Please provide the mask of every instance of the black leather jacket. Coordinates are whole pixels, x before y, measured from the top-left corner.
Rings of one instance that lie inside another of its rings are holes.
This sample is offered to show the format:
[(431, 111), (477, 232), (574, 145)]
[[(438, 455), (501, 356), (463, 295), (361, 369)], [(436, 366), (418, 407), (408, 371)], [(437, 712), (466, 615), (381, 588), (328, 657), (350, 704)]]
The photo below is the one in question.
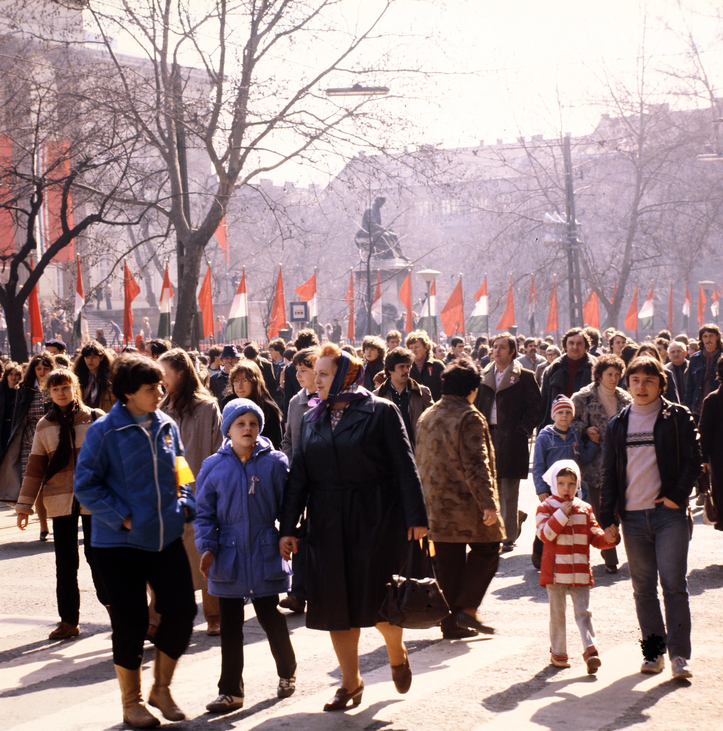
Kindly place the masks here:
[[(654, 440), (658, 467), (662, 483), (659, 497), (666, 497), (681, 507), (687, 506), (689, 495), (702, 470), (702, 459), (699, 434), (690, 411), (686, 407), (672, 403), (663, 398), (663, 406), (654, 425)], [(626, 444), (630, 404), (608, 422), (603, 449), (601, 510), (599, 524), (604, 528), (618, 523), (618, 515), (624, 518), (627, 481), (627, 457)]]

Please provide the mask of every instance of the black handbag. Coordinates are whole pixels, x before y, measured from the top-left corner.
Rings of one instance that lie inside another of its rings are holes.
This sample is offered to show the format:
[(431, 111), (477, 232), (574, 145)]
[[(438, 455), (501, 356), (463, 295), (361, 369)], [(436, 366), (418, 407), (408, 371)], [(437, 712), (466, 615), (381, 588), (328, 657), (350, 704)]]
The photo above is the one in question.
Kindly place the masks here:
[(423, 554), (425, 567), (422, 578), (414, 578), (414, 553), (420, 551), (418, 541), (410, 540), (407, 557), (399, 575), (393, 575), (392, 581), (386, 584), (387, 593), (380, 609), (381, 616), (391, 624), (408, 629), (429, 629), (439, 624), (450, 612), (449, 607), (437, 580), (431, 559), (428, 538), (424, 537), (421, 550)]

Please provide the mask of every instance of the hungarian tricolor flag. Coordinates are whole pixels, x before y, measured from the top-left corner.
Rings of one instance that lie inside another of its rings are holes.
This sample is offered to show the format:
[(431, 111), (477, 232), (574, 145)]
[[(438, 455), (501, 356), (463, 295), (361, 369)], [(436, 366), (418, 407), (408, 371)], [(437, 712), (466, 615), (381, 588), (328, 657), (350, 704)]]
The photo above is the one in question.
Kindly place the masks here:
[(557, 292), (556, 277), (554, 277), (552, 291), (550, 299), (550, 306), (545, 328), (545, 333), (555, 332), (559, 329), (558, 314)]
[(381, 277), (380, 269), (378, 270), (378, 275), (376, 283), (374, 298), (373, 298), (371, 310), (372, 318), (381, 332), (382, 316), (382, 300)]
[(316, 331), (318, 327), (317, 281), (317, 271), (315, 267), (313, 276), (306, 282), (298, 287), (294, 290), (302, 302), (308, 302), (308, 309), (309, 323), (310, 327)]
[(77, 270), (76, 281), (75, 306), (74, 317), (74, 323), (72, 335), (72, 340), (82, 340), (82, 310), (85, 304), (84, 289), (83, 285), (80, 261), (79, 257), (76, 257)]
[(198, 300), (202, 315), (202, 338), (214, 337), (214, 318), (213, 307), (211, 267), (207, 264), (207, 270), (199, 293)]
[(714, 289), (711, 298), (711, 313), (716, 323), (717, 323), (719, 314), (719, 296), (718, 289), (717, 285), (714, 285)]
[(599, 299), (597, 293), (593, 290), (592, 290), (583, 305), (583, 320), (585, 325), (598, 330), (600, 326), (599, 305)]
[(353, 268), (350, 271), (350, 279), (347, 291), (346, 302), (349, 308), (348, 330), (347, 335), (348, 340), (353, 343), (355, 339), (355, 303), (354, 280)]
[(174, 295), (170, 281), (168, 262), (166, 262), (165, 270), (162, 287), (159, 306), (160, 312), (158, 331), (158, 339), (171, 340), (171, 300)]
[(123, 338), (124, 344), (133, 340), (133, 324), (132, 303), (141, 291), (128, 266), (127, 262), (124, 258), (124, 333)]
[(405, 324), (404, 328), (406, 333), (410, 332), (414, 329), (414, 325), (412, 307), (412, 297), (411, 274), (411, 270), (400, 287), (399, 296), (401, 302), (406, 311)]
[[(29, 294), (28, 301), (28, 308), (31, 342), (31, 346), (41, 342), (45, 339), (39, 305), (38, 289), (37, 282)], [(35, 268), (31, 259), (30, 264), (31, 271)]]
[(624, 320), (624, 328), (630, 331), (638, 331), (638, 284), (636, 280), (635, 288), (628, 311)]
[(643, 330), (653, 330), (654, 310), (654, 283), (651, 283), (651, 289), (638, 315), (639, 328)]
[(460, 274), (460, 278), (440, 314), (445, 334), (449, 336), (457, 334), (464, 334), (465, 330), (463, 298), (462, 279)]
[(682, 309), (683, 317), (683, 329), (687, 332), (692, 301), (692, 300), (687, 283), (686, 284), (686, 290)]
[(417, 325), (419, 330), (423, 330), (434, 337), (436, 337), (436, 279), (434, 279), (431, 284), (429, 291), (429, 296), (424, 302)]
[(242, 277), (234, 297), (228, 319), (226, 330), (226, 339), (229, 341), (236, 340), (240, 340), (248, 338), (248, 308), (246, 284), (245, 267), (243, 267)]
[(486, 275), (483, 283), (475, 294), (474, 299), (476, 303), (467, 325), (467, 331), (471, 333), (489, 333), (488, 308), (487, 281)]
[(495, 330), (508, 330), (516, 325), (514, 307), (513, 281), (511, 276), (510, 278), (510, 283), (508, 291), (506, 307), (504, 312), (497, 325)]
[(268, 339), (278, 337), (280, 331), (286, 329), (286, 323), (287, 325), (285, 306), (284, 288), (282, 272), (282, 265), (280, 264), (272, 303), (268, 333)]

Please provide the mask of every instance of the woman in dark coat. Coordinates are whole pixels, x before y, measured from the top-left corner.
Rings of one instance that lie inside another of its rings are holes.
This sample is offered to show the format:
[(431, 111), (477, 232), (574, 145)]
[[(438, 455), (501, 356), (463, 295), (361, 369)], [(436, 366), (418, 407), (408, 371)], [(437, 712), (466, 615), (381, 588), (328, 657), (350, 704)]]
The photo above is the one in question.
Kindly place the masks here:
[(9, 441), (12, 428), (12, 420), (14, 411), (14, 407), (19, 385), (22, 378), (22, 369), (15, 363), (11, 362), (6, 365), (0, 385), (0, 418), (2, 418), (2, 427), (0, 435), (0, 450), (4, 450)]
[(427, 518), (421, 483), (400, 413), (393, 403), (376, 397), (360, 386), (363, 375), (362, 364), (330, 343), (323, 347), (315, 365), (318, 400), (304, 417), (299, 446), (295, 449), (281, 516), (281, 554), (287, 560), (296, 549), (296, 526), (303, 512), (307, 509), (308, 553), (307, 600), (307, 627), (329, 631), (342, 672), (342, 686), (324, 710), (343, 710), (350, 701), (358, 706), (364, 687), (359, 670), (358, 647), (361, 627), (376, 626), (384, 637), (397, 690), (403, 694), (410, 688), (412, 676), (400, 629), (380, 620), (379, 612), (388, 580), (401, 570), (408, 540), (418, 539), (427, 534)]
[(262, 409), (264, 416), (264, 427), (261, 435), (267, 438), (272, 442), (274, 449), (280, 450), (283, 436), (282, 421), (282, 412), (271, 396), (266, 386), (262, 371), (256, 362), (248, 359), (242, 359), (230, 372), (224, 399), (220, 403), (221, 410), (232, 400), (238, 398), (246, 398), (254, 402)]
[[(708, 395), (703, 402), (700, 419), (698, 427), (700, 432), (704, 471), (710, 474), (712, 498), (719, 514), (719, 519), (714, 526), (718, 530), (723, 530), (723, 386), (720, 387)], [(723, 385), (723, 357), (717, 362), (717, 379)]]

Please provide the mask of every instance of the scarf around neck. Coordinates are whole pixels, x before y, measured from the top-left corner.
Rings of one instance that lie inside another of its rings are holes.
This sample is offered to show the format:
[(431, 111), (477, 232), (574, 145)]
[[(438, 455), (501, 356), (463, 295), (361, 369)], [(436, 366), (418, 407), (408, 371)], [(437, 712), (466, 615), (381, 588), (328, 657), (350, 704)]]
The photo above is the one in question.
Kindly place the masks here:
[(48, 414), (49, 420), (57, 422), (59, 426), (59, 435), (57, 447), (47, 466), (44, 481), (49, 481), (53, 476), (66, 467), (75, 449), (75, 439), (74, 420), (80, 409), (78, 404), (75, 400), (64, 414), (54, 403)]

